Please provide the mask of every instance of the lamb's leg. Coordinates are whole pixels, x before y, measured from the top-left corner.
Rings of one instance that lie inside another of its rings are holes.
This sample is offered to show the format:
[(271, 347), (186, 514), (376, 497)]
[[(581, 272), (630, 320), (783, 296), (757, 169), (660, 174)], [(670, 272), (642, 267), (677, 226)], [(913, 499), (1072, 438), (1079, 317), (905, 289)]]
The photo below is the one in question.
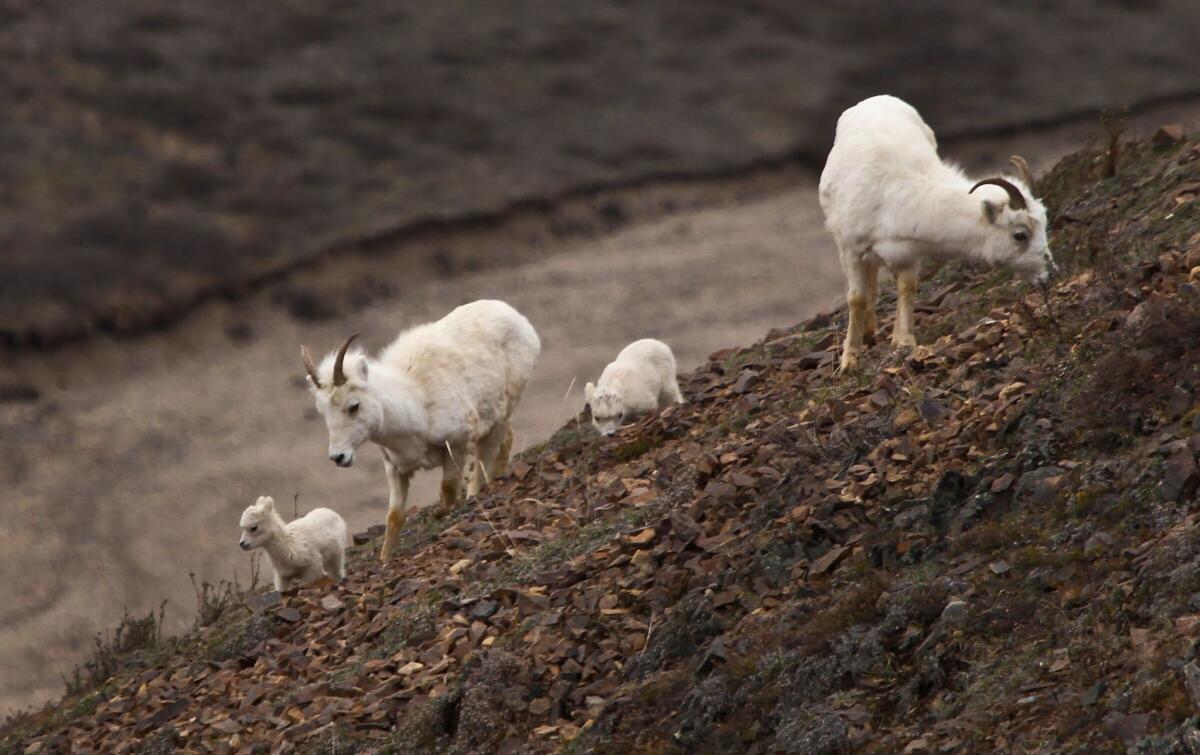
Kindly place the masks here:
[(880, 266), (878, 262), (864, 262), (863, 267), (866, 278), (866, 313), (863, 328), (863, 338), (865, 343), (871, 345), (875, 343), (877, 328), (876, 308), (878, 291), (878, 282)]
[(273, 580), (275, 591), (280, 592), (284, 592), (287, 588), (287, 582), (278, 570), (274, 570)]
[(340, 581), (345, 578), (344, 557), (344, 551), (339, 545), (323, 556), (323, 565), (325, 574), (336, 581)]
[(302, 586), (310, 584), (318, 580), (325, 574), (323, 562), (321, 566), (314, 565), (305, 569), (298, 579), (298, 586)]
[(918, 270), (915, 266), (895, 270), (897, 293), (897, 308), (892, 341), (893, 345), (897, 347), (912, 347), (917, 344), (913, 332), (915, 298), (918, 282)]
[(390, 556), (396, 544), (400, 531), (404, 525), (406, 518), (406, 508), (410, 481), (412, 477), (412, 473), (403, 473), (385, 457), (384, 462), (389, 489), (389, 504), (383, 545), (381, 552), (381, 560), (386, 561)]
[(841, 256), (843, 269), (847, 280), (847, 296), (848, 318), (847, 334), (844, 343), (839, 370), (846, 371), (857, 369), (862, 347), (867, 308), (867, 277), (864, 263), (857, 254), (843, 252)]
[(664, 392), (668, 403), (684, 403), (685, 401), (678, 385), (677, 378), (671, 377), (664, 385)]

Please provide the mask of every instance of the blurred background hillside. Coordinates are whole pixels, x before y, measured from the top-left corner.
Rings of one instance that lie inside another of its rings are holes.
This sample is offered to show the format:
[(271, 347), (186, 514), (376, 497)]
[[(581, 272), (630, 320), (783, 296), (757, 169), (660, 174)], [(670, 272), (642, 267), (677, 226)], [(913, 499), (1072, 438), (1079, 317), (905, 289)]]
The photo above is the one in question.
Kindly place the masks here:
[(300, 0), (237, 3), (136, 0), (11, 0), (0, 7), (0, 96), (6, 104), (0, 144), (0, 340), (18, 344), (58, 343), (97, 330), (140, 329), (172, 319), (201, 296), (232, 293), (332, 248), (424, 221), (462, 218), (587, 187), (636, 182), (656, 176), (705, 174), (790, 157), (816, 166), (827, 148), (836, 114), (861, 97), (884, 91), (911, 99), (943, 135), (1017, 127), (1099, 107), (1178, 95), (1198, 87), (1193, 45), (1200, 36), (1200, 7), (1190, 0), (1102, 0), (897, 3), (875, 0), (822, 3), (758, 0), (415, 2)]
[[(188, 627), (193, 596), (188, 571), (213, 581), (247, 567), (236, 546), (238, 513), (259, 494), (337, 508), (357, 530), (381, 522), (387, 487), (376, 461), (337, 471), (326, 460), (326, 433), (303, 387), (296, 345), (324, 352), (356, 330), (376, 350), (405, 325), (434, 318), (472, 297), (504, 297), (528, 315), (543, 336), (544, 354), (517, 416), (518, 444), (532, 445), (582, 407), (580, 390), (626, 342), (646, 335), (666, 339), (688, 370), (717, 348), (746, 343), (830, 305), (841, 293), (841, 274), (816, 206), (814, 182), (841, 110), (865, 96), (888, 91), (916, 104), (952, 154), (975, 168), (996, 167), (1019, 149), (1041, 170), (1050, 159), (1095, 134), (1100, 108), (1159, 103), (1152, 120), (1200, 111), (1195, 45), (1200, 36), (1200, 3), (1184, 0), (803, 3), (780, 0), (543, 0), (482, 2), (7, 0), (0, 5), (0, 488), (0, 711), (45, 700), (124, 608), (141, 615), (168, 597), (168, 631)], [(431, 486), (418, 478), (416, 502), (431, 499)]]

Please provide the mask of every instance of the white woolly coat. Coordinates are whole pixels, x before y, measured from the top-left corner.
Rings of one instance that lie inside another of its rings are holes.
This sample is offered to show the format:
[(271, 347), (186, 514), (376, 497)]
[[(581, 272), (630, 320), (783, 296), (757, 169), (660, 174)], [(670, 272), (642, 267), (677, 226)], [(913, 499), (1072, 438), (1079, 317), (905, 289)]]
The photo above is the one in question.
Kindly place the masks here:
[(613, 362), (606, 366), (596, 384), (585, 385), (585, 398), (592, 409), (593, 419), (600, 432), (611, 432), (621, 420), (649, 412), (673, 402), (683, 402), (677, 381), (677, 364), (671, 349), (663, 342), (653, 339), (641, 339), (630, 344), (621, 350)]
[(1019, 177), (1006, 177), (1028, 200), (1032, 238), (1026, 249), (1015, 248), (1005, 226), (990, 225), (981, 209), (982, 199), (1004, 207), (1008, 196), (1002, 188), (987, 184), (970, 193), (972, 183), (957, 166), (943, 162), (938, 155), (935, 134), (911, 105), (895, 97), (884, 95), (869, 98), (847, 109), (838, 120), (836, 137), (819, 182), (819, 199), (826, 218), (826, 225), (844, 255), (873, 256), (892, 270), (914, 266), (921, 258), (968, 257), (994, 264), (1001, 264), (1035, 273), (1045, 269), (1049, 259), (1045, 233), (1046, 211)]
[[(384, 403), (381, 421), (369, 430), (369, 439), (385, 448), (392, 463), (403, 473), (439, 466), (447, 446), (468, 448), (501, 424), (507, 423), (521, 398), (541, 349), (540, 339), (529, 321), (509, 304), (494, 300), (480, 300), (459, 307), (436, 322), (419, 325), (403, 332), (372, 361), (359, 350), (348, 353), (344, 362), (347, 375), (361, 375), (366, 359), (366, 379), (370, 392)], [(318, 371), (323, 385), (332, 384), (333, 354), (324, 359)]]
[(345, 576), (344, 553), (349, 544), (348, 530), (343, 518), (333, 510), (326, 508), (317, 508), (289, 523), (285, 523), (272, 506), (267, 507), (257, 504), (247, 509), (242, 519), (243, 528), (250, 522), (257, 523), (262, 530), (258, 535), (244, 534), (242, 538), (265, 550), (274, 571), (274, 586), (281, 591), (294, 588), (314, 581), (324, 574), (339, 582)]

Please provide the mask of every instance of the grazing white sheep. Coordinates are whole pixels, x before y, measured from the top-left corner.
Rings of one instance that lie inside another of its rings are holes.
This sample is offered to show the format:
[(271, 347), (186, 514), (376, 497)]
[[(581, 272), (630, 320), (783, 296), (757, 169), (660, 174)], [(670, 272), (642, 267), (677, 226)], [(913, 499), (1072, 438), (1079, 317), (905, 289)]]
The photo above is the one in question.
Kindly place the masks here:
[(540, 339), (528, 320), (508, 304), (490, 299), (460, 306), (440, 320), (405, 330), (373, 360), (360, 351), (347, 352), (354, 335), (316, 369), (306, 349), (300, 348), (317, 410), (324, 417), (329, 433), (329, 458), (340, 467), (350, 467), (360, 445), (370, 440), (382, 448), (389, 487), (389, 508), (381, 559), (389, 558), (405, 520), (409, 485), (415, 470), (442, 467), (441, 505), (448, 509), (460, 502), (464, 475), (470, 470), (467, 494), (474, 495), (488, 478), (503, 474), (513, 445), (510, 421), (540, 352)]
[(621, 424), (628, 419), (654, 410), (673, 402), (684, 402), (677, 383), (676, 361), (669, 347), (663, 342), (653, 339), (641, 339), (626, 346), (604, 370), (596, 384), (588, 382), (585, 387), (585, 399), (591, 410), (593, 425), (604, 435), (612, 435)]
[(276, 511), (274, 499), (263, 495), (243, 512), (240, 522), (242, 532), (239, 543), (244, 551), (262, 547), (266, 552), (273, 568), (275, 589), (281, 591), (301, 586), (325, 575), (339, 581), (345, 577), (344, 552), (349, 543), (346, 524), (340, 515), (328, 508), (318, 508), (287, 524)]
[(1030, 192), (1031, 177), (1026, 162), (1017, 156), (1011, 160), (1020, 178), (987, 178), (972, 184), (960, 169), (939, 159), (935, 136), (914, 108), (900, 99), (886, 95), (869, 98), (846, 110), (838, 120), (835, 141), (820, 179), (819, 198), (828, 228), (837, 245), (846, 279), (849, 322), (840, 368), (855, 369), (865, 336), (873, 338), (876, 326), (874, 309), (879, 267), (884, 264), (896, 275), (898, 304), (892, 343), (897, 346), (914, 346), (913, 307), (921, 259), (961, 257), (1016, 269), (1042, 281), (1055, 269), (1046, 234), (1046, 209)]

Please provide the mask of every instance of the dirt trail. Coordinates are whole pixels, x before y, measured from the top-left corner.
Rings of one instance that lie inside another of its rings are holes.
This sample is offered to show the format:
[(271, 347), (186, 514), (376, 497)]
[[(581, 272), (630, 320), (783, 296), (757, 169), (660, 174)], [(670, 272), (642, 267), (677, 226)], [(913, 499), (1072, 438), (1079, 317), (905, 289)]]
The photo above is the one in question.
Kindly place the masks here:
[[(48, 354), (25, 355), (0, 376), (36, 384), (43, 396), (36, 403), (0, 403), (0, 468), (6, 523), (0, 534), (0, 669), (0, 710), (44, 700), (61, 690), (59, 675), (81, 659), (95, 632), (114, 625), (124, 606), (141, 613), (169, 598), (168, 632), (191, 622), (190, 570), (209, 580), (247, 572), (247, 558), (236, 547), (238, 513), (257, 495), (270, 493), (285, 505), (298, 492), (300, 510), (332, 505), (358, 530), (382, 521), (386, 487), (373, 451), (348, 471), (326, 462), (326, 435), (300, 379), (297, 345), (302, 342), (315, 351), (333, 348), (352, 330), (361, 330), (363, 344), (377, 350), (405, 324), (438, 317), (462, 302), (483, 297), (504, 297), (528, 316), (543, 336), (544, 354), (515, 421), (519, 446), (536, 442), (582, 406), (581, 389), (624, 344), (640, 336), (657, 336), (671, 343), (684, 370), (717, 348), (756, 341), (772, 326), (788, 325), (834, 302), (841, 295), (841, 273), (822, 225), (811, 174), (776, 172), (731, 184), (649, 190), (622, 198), (621, 218), (640, 217), (650, 207), (683, 206), (659, 218), (633, 222), (612, 233), (560, 243), (535, 219), (524, 219), (498, 231), (427, 240), (422, 250), (390, 249), (327, 262), (238, 302), (212, 302), (172, 330), (129, 340), (102, 340)], [(1036, 169), (1089, 134), (1091, 126), (963, 145), (957, 150), (969, 163), (1001, 161), (1016, 147), (1030, 156)], [(413, 498), (422, 504), (431, 500), (436, 476), (419, 475)], [(313, 314), (326, 301), (336, 304), (323, 322), (301, 321), (293, 313)], [(491, 257), (507, 265), (462, 271), (458, 264)], [(1178, 107), (1143, 117), (1145, 124), (1180, 118)], [(430, 259), (421, 269), (399, 267), (400, 259)]]

